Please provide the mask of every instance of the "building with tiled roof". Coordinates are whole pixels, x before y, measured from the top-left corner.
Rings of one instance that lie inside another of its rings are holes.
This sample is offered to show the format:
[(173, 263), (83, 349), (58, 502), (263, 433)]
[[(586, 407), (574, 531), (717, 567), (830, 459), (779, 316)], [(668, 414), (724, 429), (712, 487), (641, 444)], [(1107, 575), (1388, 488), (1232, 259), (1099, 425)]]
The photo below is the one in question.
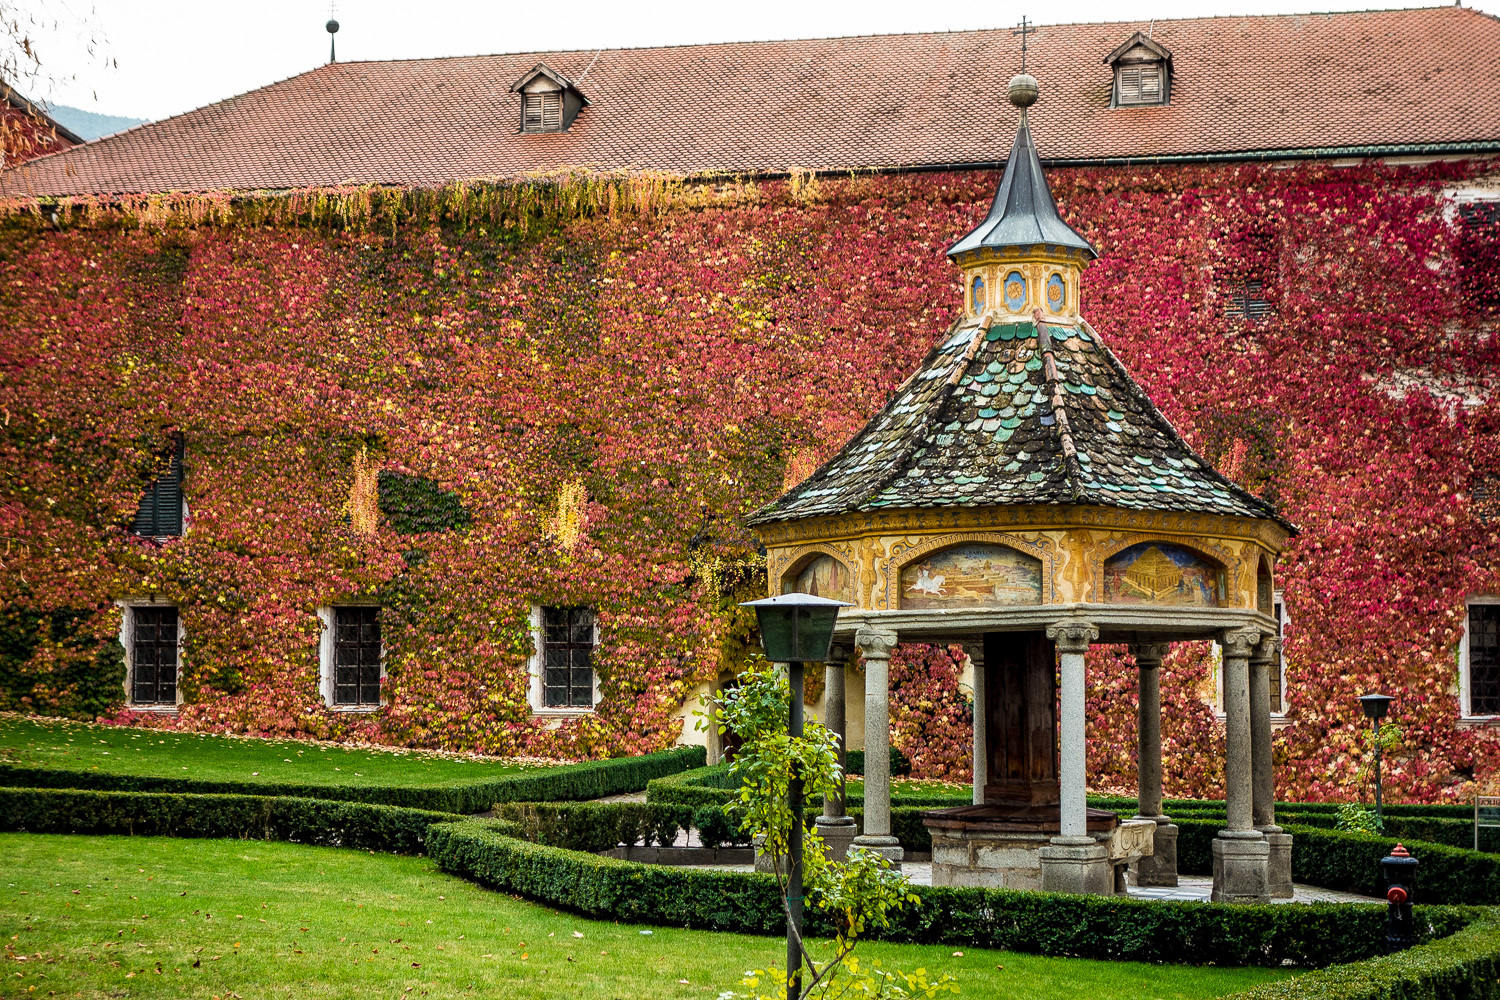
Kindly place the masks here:
[[(279, 190), (347, 184), (423, 186), (562, 170), (659, 171), (685, 175), (956, 168), (998, 165), (1017, 118), (1004, 93), (1016, 42), (1007, 28), (994, 30), (366, 62), (332, 63), (243, 95), (86, 144), (4, 176), (2, 192), (11, 196)], [(1044, 162), (1063, 164), (1327, 156), (1451, 155), (1500, 152), (1500, 20), (1460, 6), (1419, 9), (1042, 26), (1032, 40), (1032, 71), (1048, 85), (1033, 114)], [(535, 91), (531, 78), (556, 81), (565, 102)], [(536, 131), (523, 131), (523, 104), (534, 101)]]
[(0, 80), (0, 158), (5, 166), (12, 166), (83, 143), (83, 139), (54, 119), (44, 106), (33, 102)]

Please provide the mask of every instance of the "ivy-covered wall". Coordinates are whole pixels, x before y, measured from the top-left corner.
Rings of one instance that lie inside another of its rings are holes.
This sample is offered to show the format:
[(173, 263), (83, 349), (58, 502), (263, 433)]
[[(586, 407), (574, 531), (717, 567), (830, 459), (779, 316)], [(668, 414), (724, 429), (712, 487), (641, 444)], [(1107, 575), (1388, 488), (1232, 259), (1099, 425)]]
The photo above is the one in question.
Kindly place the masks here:
[[(743, 645), (746, 627), (732, 609), (756, 547), (739, 520), (832, 452), (879, 407), (950, 322), (959, 304), (956, 273), (942, 252), (985, 211), (997, 177), (976, 173), (692, 185), (655, 177), (432, 192), (322, 192), (247, 203), (212, 197), (63, 210), (57, 223), (14, 204), (0, 236), (0, 591), (6, 609), (78, 614), (80, 635), (115, 635), (115, 598), (156, 594), (179, 604), (187, 637), (180, 716), (154, 724), (259, 732), (353, 735), (414, 745), (596, 755), (659, 749), (679, 736), (671, 713)], [(1050, 175), (1065, 214), (1103, 254), (1084, 276), (1083, 311), (1189, 440), (1250, 489), (1275, 497), (1302, 528), (1279, 571), (1291, 616), (1289, 726), (1277, 740), (1285, 796), (1344, 795), (1353, 780), (1358, 727), (1352, 695), (1377, 686), (1396, 694), (1409, 745), (1385, 772), (1394, 796), (1455, 796), (1495, 759), (1492, 737), (1457, 727), (1456, 645), (1468, 593), (1500, 591), (1497, 530), (1470, 503), (1475, 477), (1497, 473), (1497, 408), (1483, 390), (1496, 365), (1494, 245), (1477, 238), (1460, 245), (1436, 192), (1477, 175), (1480, 164), (1338, 169), (1317, 165), (1061, 170)], [(601, 700), (596, 715), (551, 728), (530, 719), (526, 701), (527, 611), (534, 602), (599, 608)], [(381, 600), (388, 658), (387, 709), (358, 721), (329, 712), (317, 698), (317, 607), (350, 598)], [(1218, 777), (1202, 650), (1185, 647), (1168, 667), (1167, 782), (1173, 794), (1213, 794)], [(1092, 768), (1100, 785), (1133, 783), (1133, 670), (1102, 650), (1093, 658)], [(160, 546), (131, 538), (124, 528), (171, 432), (185, 435), (188, 535)], [(58, 689), (27, 703), (6, 683), (6, 705), (92, 714), (99, 693)], [(1259, 323), (1225, 318), (1231, 293), (1259, 280), (1275, 312)], [(26, 655), (30, 673), (55, 645), (47, 640)]]

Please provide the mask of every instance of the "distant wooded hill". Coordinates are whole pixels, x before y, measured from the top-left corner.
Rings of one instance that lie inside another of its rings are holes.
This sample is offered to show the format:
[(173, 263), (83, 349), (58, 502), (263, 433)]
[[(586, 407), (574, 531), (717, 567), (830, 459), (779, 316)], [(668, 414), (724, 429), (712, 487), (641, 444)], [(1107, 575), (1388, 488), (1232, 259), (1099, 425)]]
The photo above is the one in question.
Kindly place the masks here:
[(53, 105), (48, 108), (51, 116), (60, 124), (85, 140), (89, 140), (120, 131), (146, 120), (120, 116), (101, 114), (63, 105)]

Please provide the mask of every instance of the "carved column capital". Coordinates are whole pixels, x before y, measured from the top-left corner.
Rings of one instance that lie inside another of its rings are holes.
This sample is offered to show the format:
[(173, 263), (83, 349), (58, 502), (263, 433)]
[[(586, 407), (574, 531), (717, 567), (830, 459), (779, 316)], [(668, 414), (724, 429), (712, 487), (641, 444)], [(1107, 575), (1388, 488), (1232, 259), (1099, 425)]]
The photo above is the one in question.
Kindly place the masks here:
[(830, 651), (827, 660), (824, 662), (829, 665), (840, 666), (846, 666), (849, 658), (849, 647), (840, 643), (835, 643), (830, 646)]
[(1165, 656), (1170, 650), (1170, 643), (1135, 643), (1130, 646), (1130, 650), (1135, 658), (1138, 668), (1145, 669), (1152, 669), (1159, 668)]
[(1280, 653), (1281, 641), (1273, 637), (1262, 637), (1261, 641), (1255, 646), (1250, 656), (1251, 665), (1268, 665), (1276, 662)]
[(889, 630), (873, 628), (866, 626), (858, 629), (855, 636), (855, 643), (862, 657), (867, 660), (888, 659), (893, 649), (898, 643), (897, 633)]
[(1099, 630), (1094, 624), (1086, 622), (1059, 622), (1048, 626), (1046, 630), (1047, 637), (1055, 642), (1060, 653), (1086, 653), (1089, 646), (1099, 639)]
[(1262, 633), (1257, 629), (1246, 627), (1225, 630), (1217, 639), (1226, 658), (1248, 659), (1254, 649), (1262, 641)]

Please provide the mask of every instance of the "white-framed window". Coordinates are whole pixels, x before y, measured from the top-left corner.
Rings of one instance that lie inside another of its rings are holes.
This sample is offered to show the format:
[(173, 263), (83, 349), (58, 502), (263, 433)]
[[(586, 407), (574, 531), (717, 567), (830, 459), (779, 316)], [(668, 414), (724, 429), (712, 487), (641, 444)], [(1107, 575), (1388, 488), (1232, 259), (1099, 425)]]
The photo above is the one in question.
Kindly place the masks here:
[[(1287, 704), (1287, 678), (1285, 640), (1290, 621), (1282, 593), (1278, 590), (1273, 596), (1271, 616), (1278, 622), (1278, 637), (1281, 641), (1276, 659), (1270, 666), (1270, 714), (1277, 725), (1283, 725)], [(1225, 720), (1223, 688), (1223, 663), (1222, 648), (1217, 642), (1210, 646), (1214, 682), (1214, 711), (1217, 719), (1221, 722)]]
[(319, 648), (320, 692), (325, 704), (338, 711), (365, 712), (377, 710), (381, 703), (380, 689), (385, 677), (385, 653), (380, 629), (379, 606), (372, 604), (346, 604), (317, 608), (317, 614), (322, 624)]
[(598, 700), (598, 677), (592, 666), (598, 639), (595, 611), (586, 607), (534, 606), (531, 613), (533, 649), (530, 665), (530, 700), (533, 711), (539, 715), (573, 715), (592, 711)]
[(122, 611), (120, 641), (125, 652), (126, 664), (125, 694), (128, 707), (154, 711), (173, 711), (182, 700), (179, 681), (184, 633), (179, 610), (175, 604), (151, 598), (133, 598), (116, 602)]
[(1464, 632), (1460, 641), (1458, 657), (1461, 714), (1464, 719), (1488, 719), (1500, 715), (1500, 595), (1475, 595), (1467, 600)]

